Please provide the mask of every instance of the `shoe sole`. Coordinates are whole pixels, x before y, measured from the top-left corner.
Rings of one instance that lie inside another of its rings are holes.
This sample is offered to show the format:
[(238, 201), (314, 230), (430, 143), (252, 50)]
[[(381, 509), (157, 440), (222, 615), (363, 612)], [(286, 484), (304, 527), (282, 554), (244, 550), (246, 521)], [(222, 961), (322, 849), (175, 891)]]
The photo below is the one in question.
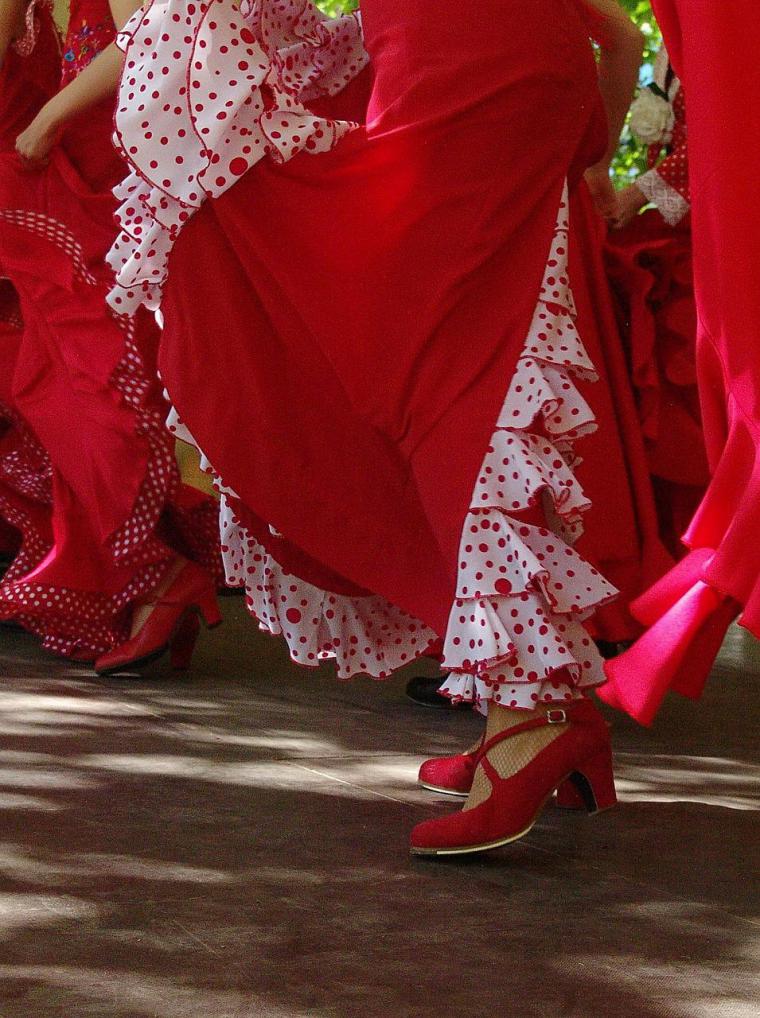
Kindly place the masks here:
[[(161, 648), (139, 659), (133, 661), (126, 665), (118, 666), (101, 670), (95, 669), (96, 673), (99, 677), (110, 677), (115, 675), (124, 674), (139, 670), (155, 662), (168, 653), (171, 647), (171, 640)], [(218, 628), (222, 623), (222, 621), (206, 624), (206, 628), (210, 630)]]
[[(448, 848), (426, 848), (410, 846), (410, 855), (424, 857), (439, 857), (475, 854), (496, 849), (515, 842), (528, 835), (538, 821), (544, 810), (556, 792), (556, 787), (544, 800), (533, 818), (527, 827), (517, 834), (487, 843), (468, 846), (460, 846)], [(618, 803), (592, 810), (587, 809), (587, 815), (593, 816), (613, 808)], [(558, 783), (557, 788), (569, 779), (574, 770)]]
[(526, 836), (536, 824), (538, 816), (525, 829), (518, 834), (491, 842), (470, 846), (463, 846), (452, 848), (411, 848), (411, 854), (417, 856), (436, 857), (466, 855), (489, 851), (515, 842)]
[(108, 677), (121, 674), (124, 675), (142, 669), (158, 660), (168, 652), (170, 647), (169, 642), (165, 646), (149, 654), (142, 658), (132, 661), (128, 664), (100, 670), (96, 669), (96, 674), (100, 677)]
[(422, 781), (418, 781), (418, 786), (432, 792), (448, 795), (454, 797), (466, 798), (469, 794), (469, 791), (462, 792), (429, 784)]

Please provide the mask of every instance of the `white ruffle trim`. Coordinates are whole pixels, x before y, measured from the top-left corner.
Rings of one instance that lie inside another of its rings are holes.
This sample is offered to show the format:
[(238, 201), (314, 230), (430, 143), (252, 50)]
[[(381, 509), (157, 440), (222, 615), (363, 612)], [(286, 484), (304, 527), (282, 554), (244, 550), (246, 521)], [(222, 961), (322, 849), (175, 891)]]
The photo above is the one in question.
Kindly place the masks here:
[(324, 660), (335, 659), (339, 678), (346, 679), (360, 673), (383, 679), (402, 666), (425, 654), (439, 641), (434, 632), (381, 597), (350, 597), (328, 592), (286, 572), (265, 549), (238, 522), (227, 498), (223, 495), (220, 516), (220, 526), (228, 585), (245, 587), (247, 607), (257, 620), (262, 630), (286, 639), (292, 659), (300, 665), (313, 666)]
[[(582, 623), (601, 604), (613, 599), (617, 591), (566, 542), (581, 533), (581, 516), (590, 506), (573, 474), (573, 440), (595, 428), (594, 416), (572, 381), (571, 375), (594, 379), (594, 370), (577, 332), (567, 270), (567, 194), (565, 190), (537, 310), (477, 482), (462, 534), (456, 600), (452, 608), (445, 640), (443, 667), (452, 671), (443, 691), (455, 699), (528, 708), (539, 702), (566, 701), (605, 681), (601, 659)], [(363, 672), (379, 679), (420, 656), (439, 642), (434, 632), (380, 597), (347, 597), (322, 590), (285, 571), (235, 517), (228, 496), (235, 496), (217, 477), (217, 485), (223, 493), (220, 516), (223, 553), (229, 585), (246, 587), (247, 605), (263, 630), (285, 637), (294, 661), (309, 666), (334, 657), (341, 679)], [(539, 507), (553, 529), (528, 523), (519, 516)], [(172, 410), (169, 429), (184, 441), (197, 445)], [(211, 474), (214, 468), (202, 457), (202, 466)]]
[[(461, 541), (457, 595), (446, 634), (442, 667), (452, 671), (442, 691), (456, 700), (483, 702), (493, 699), (508, 706), (528, 708), (537, 703), (571, 699), (605, 680), (600, 656), (582, 624), (598, 606), (614, 598), (617, 591), (566, 542), (580, 536), (582, 515), (591, 507), (571, 469), (577, 463), (571, 443), (596, 427), (593, 414), (573, 383), (571, 375), (594, 379), (595, 373), (575, 326), (575, 308), (568, 276), (567, 189), (564, 194), (536, 314), (479, 477)], [(518, 515), (540, 504), (553, 529), (527, 524)]]
[(279, 0), (276, 4), (259, 0), (203, 0), (189, 5), (185, 0), (151, 0), (130, 20), (116, 40), (126, 57), (115, 117), (114, 144), (131, 170), (114, 192), (119, 204), (116, 216), (120, 231), (107, 259), (117, 278), (108, 300), (118, 314), (132, 314), (141, 303), (155, 310), (159, 304), (170, 252), (182, 228), (208, 197), (219, 197), (265, 155), (282, 163), (301, 151), (326, 152), (358, 124), (315, 117), (303, 104), (319, 96), (337, 94), (367, 63), (358, 14), (328, 20), (309, 0)]

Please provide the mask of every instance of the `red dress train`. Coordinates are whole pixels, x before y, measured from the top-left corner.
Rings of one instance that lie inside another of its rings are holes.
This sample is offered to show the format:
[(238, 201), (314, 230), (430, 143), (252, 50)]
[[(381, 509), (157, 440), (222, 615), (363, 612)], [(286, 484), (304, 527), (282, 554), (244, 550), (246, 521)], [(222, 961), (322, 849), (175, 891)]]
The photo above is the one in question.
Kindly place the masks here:
[(687, 91), (695, 283), (699, 326), (697, 360), (705, 434), (712, 481), (686, 536), (689, 556), (640, 601), (637, 614), (651, 628), (632, 650), (608, 666), (609, 683), (602, 692), (606, 699), (645, 723), (651, 721), (669, 688), (698, 698), (729, 624), (735, 617), (756, 636), (760, 636), (760, 456), (760, 341), (757, 310), (757, 267), (760, 263), (760, 202), (757, 185), (757, 167), (760, 163), (760, 138), (750, 119), (760, 100), (760, 71), (756, 57), (760, 47), (760, 20), (753, 0), (739, 0), (731, 5), (689, 0), (657, 0), (655, 5), (672, 61)]
[[(113, 277), (104, 259), (114, 236), (112, 189), (125, 173), (111, 145), (113, 104), (107, 101), (72, 123), (43, 172), (29, 172), (12, 153), (0, 157), (0, 266), (19, 294), (23, 331), (10, 387), (13, 406), (44, 447), (52, 464), (53, 549), (33, 571), (0, 587), (0, 617), (15, 619), (43, 637), (45, 646), (60, 653), (90, 659), (122, 642), (128, 636), (131, 604), (157, 587), (178, 550), (216, 569), (218, 538), (212, 531), (215, 505), (199, 493), (181, 491), (172, 443), (164, 427), (165, 410), (154, 365), (159, 335), (153, 316), (143, 309), (133, 316), (114, 316), (104, 301)], [(112, 40), (116, 34), (107, 0), (76, 0), (71, 6), (69, 27), (63, 50), (64, 86)]]

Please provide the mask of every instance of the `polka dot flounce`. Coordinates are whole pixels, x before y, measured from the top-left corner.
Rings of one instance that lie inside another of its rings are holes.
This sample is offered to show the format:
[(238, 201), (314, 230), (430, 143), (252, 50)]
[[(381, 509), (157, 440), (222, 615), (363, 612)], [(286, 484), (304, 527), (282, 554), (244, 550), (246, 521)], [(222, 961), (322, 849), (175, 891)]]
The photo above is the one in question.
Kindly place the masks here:
[(0, 401), (0, 430), (9, 429), (0, 451), (0, 517), (18, 530), (22, 538), (21, 545), (10, 566), (3, 576), (1, 585), (23, 576), (36, 567), (49, 552), (51, 544), (51, 529), (48, 523), (52, 500), (50, 464), (44, 451), (33, 434), (11, 408)]
[(131, 171), (117, 190), (119, 235), (108, 257), (117, 279), (108, 301), (118, 313), (132, 313), (140, 303), (157, 309), (171, 249), (183, 226), (208, 197), (218, 197), (264, 156), (283, 162), (302, 151), (317, 153), (329, 150), (357, 124), (314, 116), (303, 104), (318, 96), (337, 94), (367, 63), (357, 14), (327, 20), (309, 0), (278, 0), (266, 3), (213, 0), (189, 4), (182, 0), (151, 0), (129, 22), (116, 40), (126, 55), (116, 114), (114, 142)]
[[(454, 699), (482, 703), (491, 700), (513, 707), (528, 708), (539, 702), (564, 701), (580, 695), (584, 689), (605, 682), (601, 659), (582, 622), (616, 595), (615, 589), (573, 549), (572, 542), (582, 534), (582, 516), (591, 507), (574, 475), (576, 440), (596, 428), (593, 413), (572, 382), (573, 375), (593, 380), (595, 374), (575, 325), (575, 308), (568, 276), (567, 189), (563, 197), (538, 303), (527, 340), (479, 475), (461, 540), (457, 593), (445, 638), (443, 667), (452, 672), (442, 691)], [(543, 527), (527, 521), (538, 508), (546, 523)]]

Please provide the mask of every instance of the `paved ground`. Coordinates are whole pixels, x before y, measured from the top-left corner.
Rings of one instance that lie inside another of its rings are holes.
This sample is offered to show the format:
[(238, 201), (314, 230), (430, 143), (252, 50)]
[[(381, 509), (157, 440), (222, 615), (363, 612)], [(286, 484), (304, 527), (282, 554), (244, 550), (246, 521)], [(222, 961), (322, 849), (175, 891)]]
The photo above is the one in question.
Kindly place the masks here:
[(99, 681), (83, 670), (51, 661), (26, 635), (0, 635), (0, 1018), (377, 1018), (530, 1018), (756, 1018), (760, 1013), (758, 873), (760, 814), (757, 701), (760, 654), (737, 633), (732, 635), (703, 704), (672, 701), (651, 732), (614, 718), (621, 808), (592, 820), (551, 810), (523, 843), (468, 863), (412, 862), (405, 851), (408, 831), (417, 820), (449, 809), (451, 804), (414, 788), (415, 769), (423, 755), (459, 749), (477, 731), (474, 717), (415, 708), (403, 698), (404, 675), (388, 684), (336, 684), (328, 672), (296, 673), (275, 641), (258, 634), (232, 598), (226, 602), (227, 625), (205, 638), (193, 677), (178, 682), (160, 667), (138, 682)]

